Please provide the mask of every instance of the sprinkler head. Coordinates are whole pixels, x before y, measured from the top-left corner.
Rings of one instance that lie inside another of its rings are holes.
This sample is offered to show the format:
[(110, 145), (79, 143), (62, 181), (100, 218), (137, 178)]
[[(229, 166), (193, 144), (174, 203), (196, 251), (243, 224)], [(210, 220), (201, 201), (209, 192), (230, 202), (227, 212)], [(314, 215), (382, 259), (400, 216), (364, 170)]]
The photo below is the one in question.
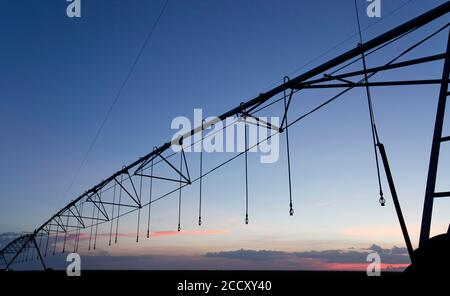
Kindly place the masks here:
[(178, 232), (182, 231), (181, 230), (181, 227), (179, 223), (178, 225)]
[(385, 202), (386, 202), (383, 196), (381, 196), (379, 200), (379, 201), (381, 205), (381, 206), (385, 206)]
[(247, 215), (245, 218), (245, 224), (248, 225), (249, 221), (249, 219)]
[(290, 216), (293, 216), (294, 212), (294, 209), (291, 207), (289, 212)]
[(202, 223), (201, 217), (199, 217), (198, 224), (200, 227)]

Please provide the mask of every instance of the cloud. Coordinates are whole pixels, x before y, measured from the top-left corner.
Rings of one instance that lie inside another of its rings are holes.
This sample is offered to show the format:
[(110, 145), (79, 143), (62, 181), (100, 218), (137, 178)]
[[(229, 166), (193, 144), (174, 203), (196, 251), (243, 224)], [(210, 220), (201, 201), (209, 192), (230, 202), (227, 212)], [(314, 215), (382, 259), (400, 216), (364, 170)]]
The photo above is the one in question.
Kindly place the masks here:
[(403, 264), (410, 263), (409, 255), (406, 247), (397, 247), (395, 246), (389, 249), (385, 249), (377, 245), (373, 244), (372, 246), (368, 248), (368, 251), (374, 251), (378, 253), (381, 257), (383, 262), (386, 263), (390, 264), (397, 263), (401, 263)]
[(205, 254), (206, 257), (215, 258), (242, 259), (240, 260), (268, 260), (281, 259), (285, 257), (288, 253), (280, 251), (260, 250), (247, 250), (241, 249), (234, 251), (225, 251), (210, 253)]
[(381, 267), (384, 269), (403, 269), (410, 264), (410, 260), (406, 248), (400, 248), (395, 246), (389, 249), (385, 249), (377, 245), (373, 245), (368, 248), (357, 250), (356, 248), (316, 251), (290, 252), (267, 250), (246, 250), (242, 249), (233, 251), (225, 251), (206, 253), (204, 257), (211, 258), (220, 258), (238, 260), (242, 260), (250, 262), (257, 261), (281, 261), (288, 262), (296, 266), (300, 269), (349, 270), (366, 270), (368, 263), (366, 260), (368, 253), (377, 252), (381, 258)]
[[(365, 249), (357, 249), (353, 248), (318, 251), (290, 252), (271, 250), (248, 250), (242, 249), (230, 251), (209, 252), (211, 253), (184, 256), (180, 255), (114, 255), (100, 249), (100, 253), (88, 254), (82, 254), (84, 268), (88, 269), (159, 270), (275, 270), (324, 270), (339, 271), (343, 270), (360, 271), (365, 271), (370, 263), (366, 261), (367, 254), (377, 250), (381, 257), (381, 270), (399, 271), (404, 270), (409, 264), (407, 255), (402, 248), (383, 248), (375, 244)], [(56, 269), (64, 269), (67, 265), (65, 258), (66, 254), (58, 254), (46, 257), (46, 263)], [(27, 268), (32, 265), (17, 265), (17, 267)], [(34, 268), (41, 268), (37, 262)]]
[[(368, 253), (377, 252), (381, 258), (381, 269), (386, 270), (392, 270), (399, 271), (405, 269), (410, 263), (409, 257), (406, 248), (400, 247), (384, 248), (378, 245), (374, 244), (366, 248), (359, 248), (335, 249), (316, 251), (289, 252), (276, 250), (260, 250), (242, 249), (227, 251), (219, 251), (187, 256), (172, 255), (154, 256), (117, 256), (110, 254), (105, 250), (101, 250), (91, 255), (85, 254), (87, 266), (94, 269), (100, 268), (141, 269), (235, 269), (280, 270), (365, 270), (369, 264), (366, 260)], [(152, 237), (159, 237), (183, 235), (219, 235), (229, 232), (226, 230), (212, 229), (210, 230), (157, 231), (152, 232)], [(0, 245), (4, 246), (22, 233), (7, 232), (0, 234)], [(61, 254), (61, 258), (54, 262), (58, 266), (64, 267), (65, 260)], [(118, 233), (118, 237), (135, 237), (136, 233)], [(86, 233), (80, 233), (80, 240), (89, 240), (90, 235)], [(109, 237), (110, 233), (101, 233), (97, 236)], [(67, 240), (75, 239), (75, 234), (69, 234)], [(60, 244), (64, 236), (59, 236)]]

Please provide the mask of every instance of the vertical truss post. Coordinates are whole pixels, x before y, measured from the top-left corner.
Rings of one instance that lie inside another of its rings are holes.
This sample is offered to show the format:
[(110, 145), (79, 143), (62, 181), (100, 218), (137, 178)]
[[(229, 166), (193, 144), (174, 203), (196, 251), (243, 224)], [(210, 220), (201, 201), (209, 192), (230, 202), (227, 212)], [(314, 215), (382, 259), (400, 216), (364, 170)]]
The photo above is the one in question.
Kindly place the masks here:
[(443, 72), (438, 104), (437, 108), (435, 124), (432, 144), (430, 158), (428, 174), (426, 187), (424, 204), (421, 228), (420, 236), (419, 247), (424, 247), (429, 238), (430, 232), (434, 197), (435, 199), (435, 189), (439, 157), (440, 146), (442, 141), (442, 132), (447, 98), (448, 94), (448, 89), (450, 69), (450, 30), (449, 32), (446, 55)]

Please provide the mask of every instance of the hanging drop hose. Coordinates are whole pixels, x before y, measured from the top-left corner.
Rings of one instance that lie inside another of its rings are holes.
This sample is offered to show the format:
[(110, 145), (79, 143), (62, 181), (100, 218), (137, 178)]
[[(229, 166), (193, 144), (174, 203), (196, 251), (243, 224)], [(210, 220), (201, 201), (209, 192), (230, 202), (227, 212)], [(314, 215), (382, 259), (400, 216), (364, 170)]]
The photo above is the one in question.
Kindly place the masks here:
[(181, 147), (180, 160), (180, 170), (179, 187), (179, 191), (178, 210), (178, 232), (182, 231), (181, 230), (181, 207), (182, 189), (182, 185), (183, 159), (183, 151), (182, 142), (180, 142)]
[(55, 255), (57, 242), (58, 238), (59, 229), (57, 224), (56, 226), (56, 232), (54, 246), (53, 250), (52, 255)]
[[(81, 231), (81, 227), (85, 227), (81, 224), (83, 223), (80, 223), (80, 228), (79, 226), (78, 231), (76, 243), (76, 252), (78, 252), (79, 243)], [(80, 220), (82, 221), (83, 212), (84, 206), (84, 201), (83, 201), (80, 206), (80, 213), (79, 211)]]
[(29, 261), (28, 260), (30, 247), (26, 247), (26, 251), (25, 262)]
[[(285, 112), (284, 119), (285, 117), (286, 126), (285, 128), (281, 127), (285, 132), (286, 136), (287, 157), (288, 171), (289, 192), (289, 198), (290, 202), (289, 205), (290, 209), (289, 212), (290, 216), (293, 216), (294, 212), (293, 206), (292, 195), (291, 175), (290, 156), (289, 133), (288, 135), (288, 118), (287, 116), (288, 108), (286, 99), (287, 95), (286, 90), (284, 90), (284, 104)], [(284, 83), (288, 82), (289, 81), (289, 77), (285, 76), (284, 79)]]
[[(76, 219), (77, 221), (74, 239), (73, 252), (76, 253), (77, 251), (77, 239), (79, 231), (79, 223), (78, 219)], [(76, 208), (76, 205), (75, 206)]]
[[(69, 220), (69, 216), (67, 216), (66, 221), (66, 226), (64, 239), (62, 253), (65, 253), (66, 242), (67, 238), (68, 228)], [(40, 248), (41, 239), (39, 242), (39, 250)]]
[(200, 145), (201, 143), (200, 156), (200, 168), (199, 191), (199, 210), (198, 225), (201, 226), (202, 222), (201, 209), (202, 211), (202, 186), (203, 166), (203, 131), (204, 127), (205, 119), (202, 120), (201, 138)]
[(114, 213), (115, 200), (116, 190), (116, 182), (114, 182), (113, 189), (113, 196), (112, 211), (110, 227), (109, 245), (110, 246), (111, 246), (112, 238), (112, 231), (113, 227)]
[(245, 222), (246, 226), (249, 222), (248, 213), (248, 149), (247, 130), (247, 125), (244, 120), (244, 126), (245, 134), (244, 132), (245, 142), (245, 181), (246, 187), (245, 185), (246, 193), (246, 207)]
[(142, 188), (142, 183), (143, 177), (141, 174), (140, 179), (139, 197), (139, 201), (138, 216), (137, 227), (136, 242), (139, 242), (139, 238), (140, 224), (140, 215), (142, 206), (141, 206)]
[[(117, 243), (118, 239), (118, 231), (120, 215), (121, 195), (122, 197), (122, 186), (119, 186), (119, 196), (118, 209), (116, 225), (115, 238), (115, 243)], [(120, 180), (120, 185), (122, 185), (123, 179), (123, 175), (121, 175)]]
[(26, 246), (28, 245), (26, 245), (23, 252), (24, 254), (24, 262), (27, 262), (28, 261), (29, 251), (29, 247)]
[[(96, 244), (97, 240), (98, 230), (99, 222), (98, 224), (99, 219), (99, 215), (100, 211), (101, 210), (97, 209), (96, 221), (95, 230), (94, 240), (93, 247), (94, 251), (96, 248)], [(91, 228), (93, 228), (92, 226)]]
[[(153, 157), (151, 161), (150, 174), (150, 179), (149, 198), (149, 202), (148, 206), (149, 208), (148, 212), (147, 231), (147, 238), (151, 237), (150, 236), (150, 221), (151, 215), (152, 197), (153, 178), (153, 169), (154, 163), (154, 159)], [(153, 149), (154, 152), (157, 148), (156, 145)]]
[(44, 257), (48, 256), (47, 255), (49, 241), (50, 237), (51, 225), (50, 225), (47, 230), (47, 236), (46, 245)]
[[(91, 244), (93, 232), (93, 228), (95, 227), (90, 227), (90, 234), (89, 238), (88, 251), (92, 250), (91, 249)], [(95, 208), (95, 201), (93, 201), (92, 219), (92, 223), (94, 220), (96, 206)]]
[[(385, 201), (382, 188), (380, 172), (378, 156), (377, 150), (377, 146), (380, 144), (376, 127), (374, 115), (373, 110), (371, 95), (370, 89), (368, 85), (365, 86), (367, 96), (369, 112), (373, 143), (375, 159), (379, 189), (379, 194), (380, 196), (379, 201), (381, 206), (385, 206)], [(357, 47), (360, 47), (363, 43), (362, 31), (361, 29), (360, 20), (358, 10), (357, 0), (354, 1), (355, 5), (356, 14), (358, 29), (360, 42)], [(361, 51), (362, 62), (364, 71), (365, 71), (364, 75), (364, 79), (367, 85), (369, 79), (367, 73), (367, 67), (366, 62), (365, 55), (363, 51)]]
[(39, 256), (41, 248), (42, 238), (42, 234), (39, 234), (39, 238), (38, 251), (38, 255), (37, 260), (39, 257)]

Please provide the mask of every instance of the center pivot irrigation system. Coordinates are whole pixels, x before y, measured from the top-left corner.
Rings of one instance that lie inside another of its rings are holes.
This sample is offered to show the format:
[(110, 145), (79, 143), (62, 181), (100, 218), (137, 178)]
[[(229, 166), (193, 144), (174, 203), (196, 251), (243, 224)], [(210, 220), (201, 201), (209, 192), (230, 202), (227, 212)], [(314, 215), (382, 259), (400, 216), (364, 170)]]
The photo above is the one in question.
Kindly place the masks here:
[[(421, 260), (423, 250), (430, 246), (434, 238), (429, 239), (434, 198), (446, 197), (450, 196), (450, 192), (435, 192), (436, 179), (440, 146), (443, 141), (450, 141), (450, 136), (443, 137), (442, 132), (448, 88), (450, 67), (450, 35), (448, 23), (401, 51), (396, 46), (396, 56), (384, 64), (376, 67), (368, 68), (366, 62), (367, 57), (376, 52), (391, 45), (398, 46), (397, 41), (408, 35), (441, 18), (448, 18), (447, 14), (450, 10), (450, 1), (439, 6), (369, 41), (364, 43), (360, 34), (361, 43), (356, 47), (292, 79), (285, 77), (283, 83), (268, 91), (246, 102), (210, 121), (203, 121), (202, 125), (181, 136), (154, 149), (149, 153), (123, 168), (79, 196), (30, 233), (25, 234), (13, 240), (0, 251), (0, 265), (5, 269), (10, 269), (12, 264), (38, 259), (46, 269), (44, 257), (57, 251), (66, 252), (70, 248), (77, 252), (82, 231), (89, 234), (89, 249), (96, 249), (99, 225), (105, 224), (109, 229), (109, 245), (117, 243), (120, 217), (137, 212), (137, 223), (136, 242), (139, 238), (141, 212), (145, 207), (148, 213), (147, 222), (147, 238), (151, 236), (150, 227), (151, 209), (154, 203), (170, 195), (178, 194), (178, 232), (181, 228), (180, 218), (181, 214), (182, 188), (199, 182), (199, 206), (198, 225), (202, 224), (201, 206), (203, 178), (244, 154), (246, 184), (245, 188), (246, 208), (245, 223), (249, 224), (248, 209), (248, 169), (247, 152), (260, 143), (250, 146), (247, 140), (247, 124), (252, 122), (267, 128), (270, 132), (264, 141), (268, 140), (275, 134), (284, 133), (286, 137), (290, 216), (294, 214), (292, 199), (289, 147), (289, 127), (334, 101), (358, 86), (366, 89), (377, 169), (380, 193), (379, 201), (383, 207), (385, 202), (381, 185), (379, 158), (380, 156), (393, 202), (408, 252), (413, 265)], [(419, 249), (413, 249), (401, 209), (385, 149), (381, 141), (376, 127), (372, 104), (370, 88), (375, 87), (418, 85), (431, 85), (440, 85), (440, 91), (429, 166), (420, 237)], [(202, 163), (204, 157), (200, 151), (200, 170), (197, 178), (191, 179), (183, 141), (197, 134), (201, 134), (201, 142), (212, 134), (204, 135), (204, 130), (230, 117), (236, 118), (235, 124), (245, 123), (245, 150), (237, 154), (210, 170), (204, 171)], [(442, 79), (385, 81), (372, 81), (371, 78), (381, 72), (408, 67), (438, 61), (444, 61)], [(311, 110), (289, 122), (288, 113), (293, 102), (294, 95), (306, 89), (323, 89), (330, 88), (342, 89), (338, 93)], [(400, 59), (439, 34), (444, 34), (448, 38), (446, 52), (406, 60)], [(259, 112), (278, 103), (281, 105), (281, 123), (278, 127), (258, 119)], [(155, 196), (154, 179), (175, 184), (175, 188), (161, 195)], [(175, 176), (170, 177), (154, 174), (158, 164), (171, 171)], [(349, 72), (342, 71), (359, 62), (363, 65), (361, 70)], [(180, 160), (179, 165), (172, 163), (170, 159), (179, 154)], [(179, 152), (168, 152), (172, 146), (179, 146)], [(438, 237), (448, 239), (449, 233)]]

